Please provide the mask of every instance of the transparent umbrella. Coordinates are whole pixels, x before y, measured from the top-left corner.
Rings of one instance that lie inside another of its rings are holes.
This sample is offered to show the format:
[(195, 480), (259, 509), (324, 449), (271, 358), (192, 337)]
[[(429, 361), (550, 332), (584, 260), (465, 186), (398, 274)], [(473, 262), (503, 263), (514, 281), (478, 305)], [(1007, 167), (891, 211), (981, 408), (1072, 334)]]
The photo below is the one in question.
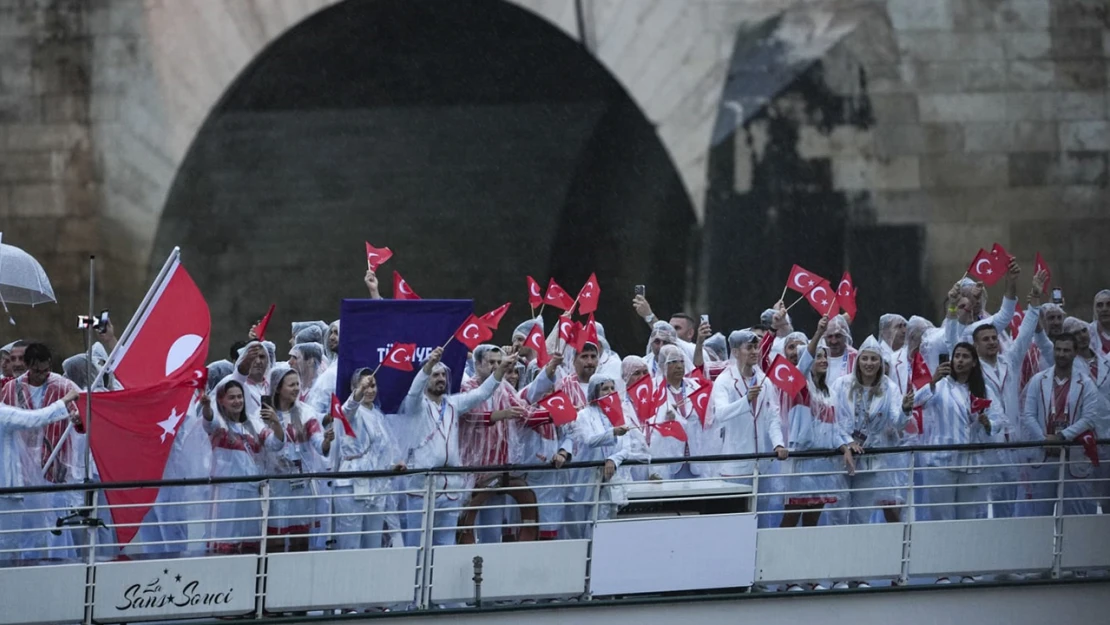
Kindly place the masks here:
[(11, 245), (0, 243), (0, 300), (6, 312), (8, 303), (23, 304), (32, 306), (56, 301), (49, 279), (37, 260), (21, 249)]

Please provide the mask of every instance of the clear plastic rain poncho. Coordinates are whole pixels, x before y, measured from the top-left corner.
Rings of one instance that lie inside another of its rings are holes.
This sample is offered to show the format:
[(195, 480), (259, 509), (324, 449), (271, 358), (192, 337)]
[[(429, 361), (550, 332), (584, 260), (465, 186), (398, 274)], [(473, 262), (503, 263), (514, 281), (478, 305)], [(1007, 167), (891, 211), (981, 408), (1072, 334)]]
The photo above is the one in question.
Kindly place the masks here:
[(1104, 330), (1104, 327), (1110, 328), (1110, 320), (1105, 314), (1101, 320), (1099, 316), (1098, 303), (1110, 301), (1110, 289), (1103, 289), (1096, 294), (1093, 300), (1092, 321), (1090, 325), (1090, 337), (1092, 349), (1098, 353), (1103, 355), (1110, 354), (1110, 331)]
[[(595, 373), (589, 380), (587, 393), (588, 405), (578, 412), (578, 418), (568, 426), (568, 431), (575, 444), (574, 461), (592, 461), (613, 460), (617, 467), (617, 471), (607, 487), (601, 489), (600, 502), (621, 505), (628, 503), (622, 484), (632, 479), (627, 469), (621, 466), (628, 457), (629, 450), (624, 436), (617, 437), (613, 433), (614, 426), (596, 404), (602, 385), (609, 383), (616, 387), (616, 381), (608, 376)], [(599, 479), (599, 469), (594, 468), (568, 470), (568, 483), (578, 485), (568, 489), (567, 499), (577, 502), (591, 502), (593, 490), (591, 483)], [(612, 506), (598, 505), (598, 518), (609, 518), (615, 510)]]
[(328, 367), (324, 354), (324, 346), (319, 343), (299, 343), (290, 349), (288, 365), (300, 375), (301, 387), (301, 401), (307, 401), (315, 383)]
[[(329, 467), (322, 454), (323, 430), (316, 412), (298, 398), (286, 410), (281, 408), (280, 395), (284, 386), (292, 380), (299, 381), (298, 373), (290, 368), (275, 368), (270, 377), (270, 384), (273, 407), (284, 428), (284, 440), (272, 454), (274, 473), (289, 475), (326, 471)], [(271, 481), (272, 499), (269, 527), (298, 534), (308, 531), (314, 524), (319, 488), (316, 480), (293, 479)]]
[(234, 365), (230, 362), (226, 360), (218, 360), (207, 365), (208, 378), (207, 381), (207, 392), (211, 393), (222, 380), (231, 375), (234, 369)]
[[(338, 340), (340, 333), (340, 321), (336, 320), (329, 324), (322, 343), (324, 350), (324, 354), (330, 364), (338, 361)], [(334, 351), (329, 347), (333, 332), (336, 338), (336, 347)], [(334, 379), (331, 387), (334, 387)]]
[(907, 321), (902, 315), (894, 313), (888, 313), (881, 315), (879, 323), (879, 334), (881, 342), (891, 347), (893, 352), (894, 329), (897, 323), (907, 323)]
[(324, 343), (328, 330), (328, 325), (322, 321), (302, 321), (292, 323), (293, 344), (297, 345), (305, 343)]
[[(270, 394), (269, 382), (271, 372), (275, 364), (274, 345), (268, 341), (260, 342), (252, 341), (239, 350), (239, 355), (229, 378), (237, 381), (243, 386), (247, 401), (246, 405), (248, 413), (256, 413), (261, 409), (261, 396)], [(264, 363), (264, 371), (256, 377), (254, 366), (248, 370), (248, 374), (244, 375), (239, 372), (239, 368), (246, 359), (251, 347), (262, 344), (269, 358)]]
[[(339, 472), (385, 471), (404, 460), (401, 450), (391, 435), (384, 416), (376, 402), (370, 405), (354, 401), (354, 394), (362, 377), (372, 372), (366, 367), (355, 371), (351, 377), (352, 394), (344, 405), (343, 410), (354, 434), (350, 436), (342, 423), (332, 422), (336, 438), (332, 447), (338, 446)], [(352, 486), (355, 499), (369, 499), (376, 503), (384, 504), (385, 493), (389, 491), (391, 480), (383, 478), (376, 479), (364, 478), (339, 478), (333, 481), (337, 487)]]
[(726, 337), (718, 331), (703, 342), (703, 359), (707, 362), (720, 362), (728, 359), (729, 352)]
[(649, 371), (655, 378), (664, 374), (658, 367), (658, 355), (661, 347), (665, 345), (672, 345), (678, 348), (683, 357), (686, 374), (693, 370), (692, 356), (679, 346), (677, 332), (668, 322), (658, 321), (653, 326), (645, 350), (645, 359), (649, 364)]
[(88, 360), (87, 355), (82, 353), (74, 355), (64, 360), (62, 364), (63, 374), (66, 378), (73, 382), (79, 389), (84, 390), (88, 388)]

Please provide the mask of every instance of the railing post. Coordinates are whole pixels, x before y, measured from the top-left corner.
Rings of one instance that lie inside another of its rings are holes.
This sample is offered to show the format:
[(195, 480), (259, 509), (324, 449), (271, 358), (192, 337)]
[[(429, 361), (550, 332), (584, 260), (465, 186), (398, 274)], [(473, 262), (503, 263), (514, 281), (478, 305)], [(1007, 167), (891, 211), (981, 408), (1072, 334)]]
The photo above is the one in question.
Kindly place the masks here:
[(257, 569), (256, 595), (255, 618), (263, 618), (266, 588), (267, 564), (267, 550), (268, 544), (267, 533), (270, 497), (270, 481), (261, 482), (259, 491), (261, 500), (261, 517), (260, 542)]
[(425, 475), (425, 486), (421, 541), (421, 575), (419, 609), (428, 609), (431, 604), (431, 573), (434, 527), (435, 501), (435, 491), (434, 474), (430, 472)]
[(751, 511), (755, 516), (758, 529), (759, 517), (759, 507), (758, 503), (760, 474), (759, 467), (759, 462), (757, 458), (753, 463), (752, 489), (751, 504), (752, 507)]
[(915, 456), (914, 452), (909, 452), (909, 469), (908, 476), (909, 480), (908, 487), (906, 512), (907, 518), (903, 520), (903, 548), (901, 569), (898, 581), (899, 585), (906, 585), (909, 574), (910, 560), (912, 556), (912, 531), (915, 518), (915, 505), (916, 501), (915, 484)]
[(475, 556), (472, 560), (474, 574), (472, 580), (474, 583), (474, 604), (477, 609), (482, 607), (481, 591), (483, 564), (483, 558), (480, 556)]
[(1057, 490), (1057, 500), (1054, 509), (1054, 549), (1051, 575), (1052, 579), (1060, 579), (1061, 573), (1062, 551), (1064, 538), (1063, 533), (1063, 522), (1065, 499), (1065, 484), (1067, 461), (1067, 453), (1060, 448)]
[(598, 518), (599, 503), (604, 467), (597, 471), (597, 479), (592, 491), (592, 504), (587, 537), (587, 552), (586, 575), (584, 587), (584, 593), (582, 599), (588, 602), (592, 597), (591, 585), (592, 567), (592, 554), (593, 548), (594, 532)]
[(93, 621), (93, 614), (95, 598), (95, 571), (98, 524), (99, 489), (92, 491), (89, 513), (85, 524), (88, 535), (88, 550), (86, 560), (85, 609), (84, 616), (84, 625), (91, 625)]

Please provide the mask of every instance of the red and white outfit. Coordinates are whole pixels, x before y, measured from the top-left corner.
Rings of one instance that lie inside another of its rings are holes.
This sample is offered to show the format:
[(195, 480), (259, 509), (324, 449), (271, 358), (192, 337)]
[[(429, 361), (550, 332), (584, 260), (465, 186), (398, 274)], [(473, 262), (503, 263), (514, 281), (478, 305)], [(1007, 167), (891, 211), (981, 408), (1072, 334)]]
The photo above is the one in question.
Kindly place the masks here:
[[(298, 401), (289, 411), (275, 410), (284, 430), (284, 441), (274, 438), (275, 473), (291, 475), (315, 472), (323, 468), (322, 457), (323, 430), (316, 414), (308, 405)], [(273, 536), (301, 536), (309, 534), (315, 524), (313, 519), (317, 508), (313, 481), (305, 479), (284, 479), (271, 482), (271, 506), (268, 521), (267, 534)]]

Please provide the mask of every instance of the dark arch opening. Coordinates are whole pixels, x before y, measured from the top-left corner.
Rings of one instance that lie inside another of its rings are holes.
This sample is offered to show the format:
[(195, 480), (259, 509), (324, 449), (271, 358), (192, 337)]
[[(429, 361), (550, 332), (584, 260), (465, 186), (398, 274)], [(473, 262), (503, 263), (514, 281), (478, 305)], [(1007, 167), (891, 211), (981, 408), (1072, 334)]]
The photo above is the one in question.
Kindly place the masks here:
[(553, 277), (572, 292), (596, 269), (602, 286), (602, 315), (615, 348), (638, 353), (647, 332), (629, 307), (634, 284), (645, 282), (659, 314), (679, 309), (685, 288), (687, 234), (696, 219), (677, 172), (651, 124), (608, 71), (574, 40), (531, 12), (509, 4), (472, 0), (380, 0), (340, 3), (305, 20), (268, 46), (227, 90), (198, 133), (171, 188), (156, 240), (156, 250), (180, 245), (191, 273), (209, 300), (214, 320), (213, 353), (219, 355), (273, 302), (279, 302), (274, 328), (285, 328), (290, 320), (334, 317), (341, 297), (364, 297), (362, 241), (391, 247), (396, 256), (378, 273), (383, 295), (389, 297), (394, 269), (424, 298), (473, 298), (479, 312), (511, 300), (516, 306), (497, 339), (507, 338), (509, 321), (526, 318), (524, 276)]

